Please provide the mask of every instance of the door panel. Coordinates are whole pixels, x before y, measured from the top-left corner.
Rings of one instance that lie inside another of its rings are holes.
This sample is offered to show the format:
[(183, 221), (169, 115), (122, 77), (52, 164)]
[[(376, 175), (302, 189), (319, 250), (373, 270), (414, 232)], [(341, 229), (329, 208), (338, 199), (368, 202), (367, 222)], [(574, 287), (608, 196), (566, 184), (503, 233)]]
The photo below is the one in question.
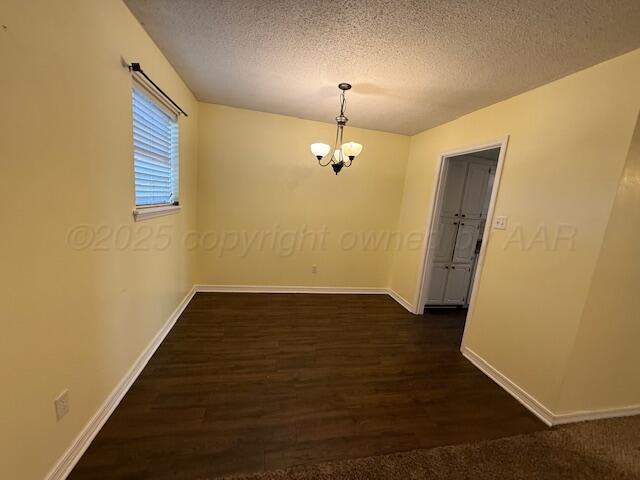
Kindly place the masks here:
[(484, 164), (470, 162), (469, 165), (464, 190), (464, 196), (462, 200), (461, 212), (461, 216), (465, 218), (477, 219), (481, 218), (481, 216), (485, 201), (485, 195), (489, 181), (490, 167)]
[(446, 216), (455, 216), (459, 213), (464, 189), (467, 166), (466, 162), (450, 160), (448, 166), (446, 175), (445, 188), (442, 203), (441, 215)]
[(459, 220), (449, 218), (441, 218), (436, 226), (435, 237), (433, 259), (434, 262), (450, 262), (452, 257), (457, 234)]
[(472, 262), (479, 234), (479, 228), (480, 220), (474, 220), (464, 219), (460, 221), (453, 256), (453, 263), (468, 263)]
[(432, 269), (431, 273), (431, 277), (429, 280), (429, 287), (426, 300), (426, 304), (437, 305), (443, 304), (443, 298), (450, 266), (442, 264), (435, 264)]
[(450, 305), (464, 305), (466, 301), (466, 296), (469, 289), (469, 286), (471, 274), (471, 265), (453, 265), (450, 267), (445, 290), (443, 304)]

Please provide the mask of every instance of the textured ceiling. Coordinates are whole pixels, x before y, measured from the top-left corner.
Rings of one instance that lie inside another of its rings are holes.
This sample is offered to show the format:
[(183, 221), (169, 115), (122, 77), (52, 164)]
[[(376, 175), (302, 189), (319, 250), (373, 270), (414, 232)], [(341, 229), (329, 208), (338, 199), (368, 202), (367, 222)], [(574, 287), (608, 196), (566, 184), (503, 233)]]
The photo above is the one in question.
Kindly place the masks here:
[(338, 108), (338, 82), (350, 82), (355, 87), (347, 94), (349, 125), (407, 134), (414, 134), (640, 46), (640, 0), (437, 0), (419, 1), (397, 0), (124, 0), (200, 101), (332, 122)]

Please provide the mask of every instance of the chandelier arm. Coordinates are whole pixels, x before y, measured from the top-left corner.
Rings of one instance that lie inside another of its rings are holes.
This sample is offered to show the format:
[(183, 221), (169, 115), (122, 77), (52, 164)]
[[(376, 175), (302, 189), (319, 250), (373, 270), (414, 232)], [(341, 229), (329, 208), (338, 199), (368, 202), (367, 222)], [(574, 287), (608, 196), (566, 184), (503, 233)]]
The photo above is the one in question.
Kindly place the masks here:
[[(323, 164), (322, 162), (322, 158), (320, 159), (318, 159), (318, 162), (320, 166), (325, 167), (332, 163), (332, 155), (334, 155), (330, 152), (329, 156), (329, 160), (327, 163)], [(327, 158), (325, 157), (327, 156), (323, 157), (323, 158)]]

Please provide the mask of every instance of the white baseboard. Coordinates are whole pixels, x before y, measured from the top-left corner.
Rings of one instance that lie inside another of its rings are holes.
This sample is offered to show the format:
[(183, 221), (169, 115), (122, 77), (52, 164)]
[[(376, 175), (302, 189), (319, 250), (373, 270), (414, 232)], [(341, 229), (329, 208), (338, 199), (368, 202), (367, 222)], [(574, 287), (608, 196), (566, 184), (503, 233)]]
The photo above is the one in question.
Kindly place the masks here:
[(169, 332), (196, 292), (196, 288), (192, 288), (171, 315), (112, 392), (69, 447), (45, 478), (49, 480), (64, 480), (69, 474), (91, 443), (104, 424), (118, 405), (164, 339)]
[(502, 374), (472, 350), (467, 347), (463, 347), (462, 353), (468, 360), (505, 390), (546, 424), (550, 426), (586, 421), (629, 416), (640, 415), (640, 405), (593, 410), (562, 413), (554, 413), (546, 407), (539, 401)]
[(580, 411), (556, 414), (554, 418), (554, 425), (604, 419), (640, 415), (640, 405), (634, 405), (623, 407), (585, 411)]
[(411, 313), (416, 314), (414, 305), (399, 294), (391, 288), (387, 288), (387, 293), (397, 302), (401, 305), (407, 310)]
[(197, 292), (212, 292), (259, 293), (300, 293), (323, 294), (387, 294), (389, 289), (374, 287), (333, 287), (311, 286), (272, 286), (250, 285), (210, 285), (201, 284), (193, 286)]
[(310, 286), (271, 286), (249, 285), (211, 285), (199, 284), (194, 286), (197, 292), (215, 292), (220, 293), (224, 292), (247, 293), (300, 293), (323, 294), (387, 294), (411, 313), (414, 313), (414, 306), (408, 301), (392, 289), (379, 287), (332, 287)]
[(524, 406), (549, 426), (554, 425), (554, 414), (540, 402), (501, 373), (472, 350), (467, 347), (463, 347), (462, 352), (463, 356), (495, 382), (510, 394)]

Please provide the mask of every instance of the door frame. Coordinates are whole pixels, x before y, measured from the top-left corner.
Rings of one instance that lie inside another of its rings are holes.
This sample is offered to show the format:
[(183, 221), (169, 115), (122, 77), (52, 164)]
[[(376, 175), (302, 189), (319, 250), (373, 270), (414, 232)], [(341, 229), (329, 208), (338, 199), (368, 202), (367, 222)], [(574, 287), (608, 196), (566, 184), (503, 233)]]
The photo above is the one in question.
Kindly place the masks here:
[(482, 277), (483, 266), (488, 244), (490, 239), (489, 235), (493, 222), (496, 200), (500, 185), (502, 173), (509, 137), (508, 135), (496, 140), (461, 148), (445, 151), (439, 154), (436, 166), (435, 178), (437, 182), (432, 194), (426, 223), (428, 227), (425, 236), (424, 246), (421, 257), (421, 264), (417, 281), (417, 297), (415, 301), (415, 314), (422, 314), (424, 307), (424, 298), (429, 286), (429, 278), (425, 280), (427, 268), (432, 262), (433, 252), (432, 248), (433, 236), (433, 231), (441, 209), (444, 190), (444, 181), (450, 158), (456, 156), (473, 153), (479, 151), (495, 148), (500, 148), (499, 156), (484, 229), (482, 233), (482, 242), (477, 261), (476, 271), (471, 289), (468, 311), (461, 347), (465, 344), (465, 337), (473, 316), (478, 286)]

